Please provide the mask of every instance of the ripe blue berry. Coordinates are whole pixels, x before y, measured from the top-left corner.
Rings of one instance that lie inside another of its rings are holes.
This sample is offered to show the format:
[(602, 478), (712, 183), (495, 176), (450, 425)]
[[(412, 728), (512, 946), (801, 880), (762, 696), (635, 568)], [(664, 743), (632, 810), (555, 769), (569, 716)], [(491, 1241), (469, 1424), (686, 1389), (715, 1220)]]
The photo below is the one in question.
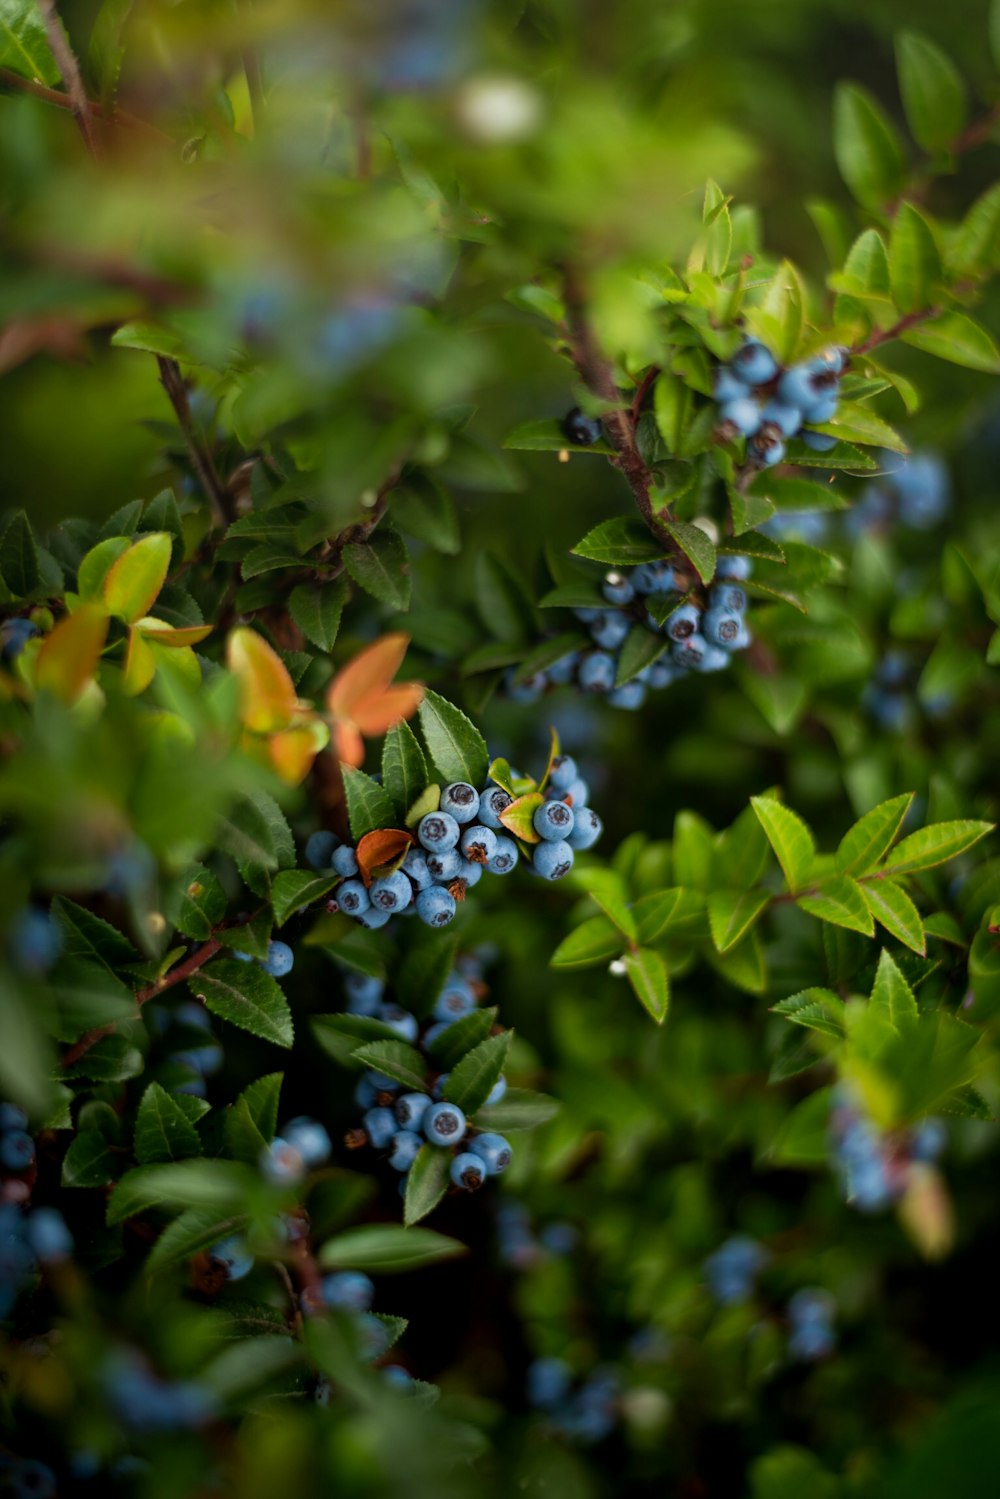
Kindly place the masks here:
[(602, 591), (608, 602), (617, 605), (624, 605), (628, 603), (634, 598), (635, 592), (633, 584), (622, 572), (612, 571), (605, 575), (602, 585)]
[(913, 1160), (928, 1163), (935, 1161), (942, 1153), (947, 1143), (947, 1134), (944, 1124), (937, 1118), (929, 1118), (922, 1121), (915, 1130), (911, 1147), (911, 1156)]
[(73, 1238), (60, 1212), (51, 1207), (40, 1207), (33, 1210), (27, 1221), (26, 1232), (31, 1248), (42, 1264), (68, 1259), (74, 1250)]
[(519, 849), (513, 839), (505, 836), (498, 836), (493, 854), (486, 865), (487, 871), (492, 874), (505, 875), (513, 871), (519, 861)]
[(423, 1124), (424, 1134), (431, 1143), (438, 1146), (449, 1146), (459, 1143), (464, 1137), (466, 1130), (466, 1122), (464, 1114), (454, 1103), (442, 1102), (433, 1105), (424, 1115)]
[(822, 425), (833, 420), (836, 414), (838, 406), (838, 399), (835, 393), (834, 395), (826, 396), (815, 402), (804, 414), (804, 420), (813, 425)]
[(25, 1130), (16, 1129), (5, 1132), (0, 1139), (0, 1164), (10, 1171), (21, 1172), (29, 1168), (35, 1158), (35, 1147), (31, 1137)]
[(591, 692), (606, 692), (613, 688), (616, 668), (614, 657), (607, 652), (598, 650), (588, 653), (581, 662), (578, 673), (578, 683), (583, 690)]
[(676, 642), (687, 639), (698, 631), (701, 619), (701, 612), (694, 604), (688, 603), (682, 605), (671, 614), (665, 623), (665, 630), (670, 639)]
[(386, 985), (382, 979), (358, 972), (352, 972), (345, 975), (344, 986), (348, 996), (348, 1009), (350, 1013), (372, 1015), (382, 999)]
[(0, 1101), (0, 1131), (16, 1129), (26, 1129), (28, 1122), (28, 1115), (16, 1105)]
[(705, 1270), (710, 1287), (717, 1300), (724, 1304), (731, 1305), (747, 1300), (752, 1292), (755, 1278), (767, 1261), (767, 1253), (757, 1241), (745, 1235), (736, 1235), (724, 1242), (705, 1262)]
[(591, 636), (595, 643), (603, 649), (613, 651), (622, 645), (631, 628), (630, 620), (624, 613), (616, 611), (605, 611), (591, 626)]
[(459, 824), (450, 814), (437, 811), (425, 815), (418, 824), (417, 832), (418, 840), (429, 853), (442, 853), (455, 848), (459, 840), (460, 832)]
[(698, 670), (708, 647), (707, 643), (699, 632), (677, 643), (672, 648), (672, 658), (677, 666), (685, 670)]
[(543, 841), (533, 849), (533, 866), (537, 873), (547, 880), (554, 881), (565, 877), (571, 870), (574, 858), (573, 849), (568, 841)]
[(378, 910), (393, 913), (403, 909), (412, 901), (413, 889), (406, 875), (400, 869), (388, 876), (373, 881), (369, 889), (369, 897), (372, 905)]
[(650, 665), (646, 670), (646, 674), (644, 678), (650, 687), (655, 690), (660, 690), (672, 684), (676, 677), (675, 668), (666, 660), (660, 659)]
[(315, 870), (320, 871), (332, 868), (332, 856), (340, 841), (333, 833), (325, 830), (320, 830), (310, 835), (305, 844), (305, 858), (308, 865)]
[(549, 684), (549, 680), (545, 672), (538, 672), (522, 682), (515, 682), (515, 669), (513, 668), (507, 673), (506, 682), (507, 692), (512, 701), (527, 704), (536, 702), (544, 692)]
[(549, 681), (554, 685), (566, 685), (572, 681), (579, 662), (580, 655), (579, 651), (573, 651), (551, 664), (547, 669)]
[(749, 385), (729, 368), (721, 365), (713, 372), (713, 392), (716, 402), (721, 405), (734, 400), (745, 398), (749, 392)]
[(797, 407), (786, 405), (778, 400), (772, 400), (765, 405), (761, 413), (762, 423), (776, 426), (781, 434), (787, 438), (795, 435), (798, 431), (802, 424), (802, 413)]
[(805, 363), (790, 367), (782, 375), (778, 384), (778, 395), (781, 402), (804, 412), (826, 393), (827, 377)]
[(415, 1041), (418, 1033), (419, 1027), (416, 1017), (408, 1011), (393, 1003), (385, 1003), (380, 1005), (377, 1014), (379, 1020), (390, 1027), (400, 1038), (408, 1043)]
[[(445, 1085), (446, 1086), (450, 1073), (444, 1073), (439, 1075), (432, 1090), (433, 1097), (435, 1101), (441, 1101)], [(448, 1028), (442, 1024), (441, 1030)]]
[(327, 1306), (362, 1312), (368, 1311), (373, 1304), (375, 1292), (374, 1284), (368, 1276), (357, 1270), (347, 1270), (324, 1276), (322, 1282), (323, 1300)]
[(747, 609), (747, 595), (744, 589), (736, 584), (717, 584), (709, 591), (708, 600), (711, 609), (722, 609), (730, 612), (741, 613)]
[(417, 1125), (412, 1128), (408, 1128), (397, 1131), (393, 1137), (392, 1148), (389, 1158), (389, 1165), (397, 1171), (406, 1172), (412, 1165), (423, 1143), (421, 1137), (416, 1131)]
[(490, 785), (481, 793), (479, 809), (479, 819), (481, 823), (495, 831), (501, 831), (503, 827), (500, 816), (512, 803), (513, 799), (508, 792), (498, 785)]
[(800, 432), (801, 438), (805, 445), (814, 451), (821, 452), (828, 452), (836, 445), (837, 440), (833, 435), (816, 432), (805, 429)]
[(561, 754), (553, 758), (550, 775), (550, 785), (565, 790), (576, 778), (578, 773), (575, 760), (569, 755)]
[(741, 555), (722, 555), (718, 557), (716, 568), (716, 578), (725, 581), (743, 582), (750, 577), (752, 570), (752, 563), (750, 559)]
[(582, 623), (589, 624), (593, 623), (600, 615), (604, 611), (599, 608), (591, 606), (579, 606), (574, 608), (573, 613)]
[(456, 902), (448, 890), (440, 886), (435, 886), (419, 892), (416, 902), (417, 915), (424, 923), (434, 927), (442, 927), (450, 923), (456, 912)]
[(591, 446), (602, 437), (601, 421), (597, 418), (586, 415), (579, 407), (574, 407), (563, 419), (561, 424), (563, 432), (570, 442), (578, 446)]
[(593, 846), (599, 838), (603, 830), (603, 825), (598, 814), (589, 808), (584, 807), (577, 810), (575, 817), (575, 825), (567, 840), (571, 848), (576, 851), (583, 851)]
[(450, 1165), (449, 1170), (450, 1179), (455, 1186), (467, 1191), (475, 1191), (483, 1185), (487, 1174), (485, 1163), (478, 1155), (470, 1152), (462, 1152), (455, 1156)]
[(752, 441), (749, 448), (749, 454), (755, 462), (764, 467), (774, 466), (781, 462), (785, 455), (785, 445), (777, 428), (768, 424), (762, 428)]
[(730, 651), (704, 641), (704, 650), (699, 663), (693, 668), (701, 673), (710, 673), (725, 669), (730, 663)]
[(759, 430), (762, 420), (760, 408), (751, 397), (747, 396), (727, 403), (720, 408), (720, 419), (735, 428), (737, 432), (747, 437), (751, 437)]
[(389, 922), (393, 913), (379, 910), (370, 907), (362, 912), (357, 914), (356, 918), (361, 926), (370, 930), (378, 930)]
[(477, 1136), (470, 1142), (469, 1150), (480, 1157), (485, 1165), (489, 1175), (499, 1175), (508, 1167), (512, 1158), (512, 1152), (510, 1144), (502, 1135), (488, 1132)]
[(643, 705), (646, 695), (646, 689), (643, 683), (636, 679), (613, 689), (608, 696), (608, 701), (614, 707), (630, 711), (636, 711)]
[(229, 1281), (237, 1281), (249, 1274), (255, 1264), (254, 1257), (249, 1251), (244, 1240), (240, 1236), (234, 1235), (219, 1241), (212, 1245), (208, 1251), (209, 1258), (223, 1269)]
[(496, 849), (497, 835), (488, 827), (478, 824), (464, 830), (460, 840), (460, 849), (465, 859), (476, 865), (485, 865)]
[(13, 660), (21, 653), (29, 638), (39, 633), (38, 627), (29, 619), (22, 617), (15, 617), (3, 622), (0, 628), (0, 653), (5, 660)]
[(285, 1124), (283, 1137), (301, 1155), (307, 1166), (312, 1167), (322, 1165), (330, 1156), (332, 1149), (330, 1137), (326, 1129), (319, 1122), (305, 1116), (300, 1116)]
[(734, 649), (744, 627), (742, 617), (737, 613), (721, 608), (712, 608), (704, 614), (702, 622), (702, 634), (712, 643), (730, 650)]
[(642, 564), (633, 571), (631, 579), (635, 592), (644, 595), (669, 592), (680, 588), (681, 584), (671, 565), (665, 561), (656, 561)]
[(425, 1112), (431, 1105), (431, 1098), (425, 1093), (408, 1093), (400, 1096), (397, 1100), (395, 1106), (395, 1119), (402, 1130), (419, 1130)]
[(573, 1371), (566, 1362), (557, 1358), (542, 1358), (532, 1362), (527, 1371), (527, 1396), (530, 1404), (544, 1410), (553, 1410), (563, 1402), (570, 1392)]
[(380, 1371), (383, 1380), (389, 1385), (401, 1390), (406, 1390), (413, 1386), (415, 1382), (412, 1375), (400, 1365), (394, 1364), (383, 1366)]
[(376, 1104), (380, 1096), (394, 1094), (399, 1091), (400, 1086), (396, 1081), (376, 1072), (369, 1071), (363, 1074), (355, 1089), (354, 1100), (364, 1110)]
[(490, 1106), (500, 1102), (506, 1094), (508, 1085), (505, 1077), (501, 1075), (486, 1099), (485, 1106)]
[(427, 888), (433, 882), (433, 877), (428, 867), (426, 855), (424, 851), (418, 848), (412, 848), (406, 856), (401, 867), (416, 891)]
[(345, 877), (350, 877), (358, 874), (358, 864), (354, 847), (345, 844), (336, 849), (332, 854), (331, 867), (339, 874)]
[(473, 888), (482, 877), (485, 866), (461, 858), (457, 878), (465, 883), (467, 888)]
[(475, 996), (469, 985), (460, 979), (454, 979), (445, 985), (434, 1006), (433, 1015), (436, 1020), (455, 1020), (477, 1008)]
[(573, 809), (561, 800), (546, 800), (536, 810), (533, 817), (533, 828), (543, 840), (556, 841), (568, 838), (573, 830), (575, 819)]
[(12, 922), (8, 936), (8, 944), (11, 958), (16, 966), (24, 972), (38, 976), (46, 974), (56, 961), (62, 949), (62, 937), (60, 929), (48, 911), (36, 906), (30, 905), (19, 911)]
[(454, 782), (444, 787), (441, 794), (440, 811), (451, 815), (458, 824), (465, 824), (471, 822), (478, 815), (480, 795), (473, 786), (465, 782)]
[[(582, 777), (577, 776), (559, 799), (565, 800), (576, 812), (588, 803), (589, 797), (589, 785)], [(558, 799), (551, 796), (547, 795), (548, 799)]]
[(261, 1154), (260, 1161), (262, 1173), (274, 1185), (291, 1184), (300, 1181), (305, 1173), (305, 1163), (299, 1151), (280, 1136), (274, 1139)]
[(261, 967), (268, 973), (277, 978), (287, 975), (294, 966), (294, 953), (289, 945), (280, 941), (269, 941), (267, 958), (261, 961)]
[(777, 374), (778, 364), (771, 352), (759, 340), (747, 339), (730, 361), (730, 368), (733, 374), (747, 385), (756, 386), (769, 382)]
[(377, 1106), (366, 1111), (361, 1121), (370, 1143), (376, 1149), (386, 1148), (396, 1131), (397, 1125), (393, 1114), (388, 1107)]

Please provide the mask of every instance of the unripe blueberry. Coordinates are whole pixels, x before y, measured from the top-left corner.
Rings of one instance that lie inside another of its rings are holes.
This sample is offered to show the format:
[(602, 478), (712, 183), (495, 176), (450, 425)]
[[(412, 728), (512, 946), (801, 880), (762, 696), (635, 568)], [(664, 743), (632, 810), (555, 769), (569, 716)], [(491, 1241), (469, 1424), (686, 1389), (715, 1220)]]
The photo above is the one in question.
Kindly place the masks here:
[(666, 632), (670, 639), (676, 642), (687, 639), (698, 631), (701, 619), (701, 612), (694, 604), (688, 603), (682, 605), (671, 614), (665, 623)]
[(421, 849), (412, 847), (406, 856), (401, 867), (416, 891), (427, 888), (433, 881), (433, 877), (428, 867), (426, 853)]
[(442, 927), (450, 923), (456, 912), (456, 903), (451, 893), (439, 885), (419, 892), (416, 902), (417, 915), (424, 923), (434, 927)]
[(485, 867), (490, 874), (505, 875), (513, 871), (519, 860), (519, 849), (513, 839), (505, 836), (497, 836), (495, 851)]
[(358, 874), (358, 864), (354, 847), (346, 844), (336, 849), (332, 854), (331, 867), (339, 874), (345, 877), (350, 877)]
[(396, 1120), (389, 1108), (379, 1106), (366, 1111), (361, 1121), (370, 1143), (376, 1149), (383, 1149), (388, 1145), (397, 1129)]
[(624, 613), (615, 611), (606, 611), (591, 625), (591, 636), (595, 643), (604, 650), (615, 651), (622, 645), (631, 628), (630, 620)]
[(802, 412), (796, 407), (786, 405), (778, 400), (772, 400), (765, 405), (761, 412), (761, 422), (777, 427), (781, 434), (786, 438), (793, 436), (797, 433), (802, 424)]
[(748, 339), (730, 360), (730, 369), (737, 377), (748, 385), (755, 386), (769, 382), (777, 374), (778, 364), (771, 352), (758, 340)]
[(470, 987), (460, 978), (447, 983), (436, 1001), (433, 1012), (434, 1018), (438, 1020), (456, 1020), (476, 1008), (476, 999)]
[(738, 433), (750, 438), (759, 430), (762, 420), (760, 408), (750, 396), (728, 402), (720, 408), (720, 418), (722, 422), (730, 424)]
[(577, 777), (577, 768), (575, 760), (569, 755), (561, 754), (553, 758), (550, 776), (550, 784), (557, 788), (566, 789)]
[(21, 1172), (27, 1170), (35, 1160), (35, 1147), (31, 1137), (25, 1130), (16, 1129), (5, 1132), (0, 1138), (0, 1165), (13, 1172)]
[(437, 811), (425, 815), (418, 824), (417, 833), (419, 841), (428, 852), (441, 853), (453, 849), (459, 841), (460, 831), (459, 825), (450, 814)]
[(501, 1074), (486, 1100), (484, 1105), (488, 1107), (500, 1102), (506, 1094), (508, 1086), (506, 1078)]
[(603, 824), (597, 813), (591, 809), (584, 807), (576, 812), (574, 828), (566, 840), (574, 851), (583, 851), (593, 846), (599, 838), (603, 830)]
[(390, 1027), (400, 1038), (408, 1043), (415, 1042), (418, 1033), (419, 1027), (416, 1017), (409, 1012), (394, 1003), (384, 1003), (379, 1006), (377, 1014), (379, 1020)]
[(305, 1173), (305, 1163), (300, 1152), (279, 1135), (261, 1152), (260, 1163), (262, 1172), (266, 1179), (275, 1185), (293, 1184), (301, 1180)]
[(423, 1142), (415, 1127), (412, 1129), (408, 1128), (397, 1131), (393, 1136), (391, 1152), (388, 1159), (390, 1167), (403, 1173), (409, 1170), (421, 1148)]
[(708, 600), (711, 609), (722, 609), (730, 612), (741, 613), (747, 609), (747, 595), (744, 589), (736, 584), (717, 584), (709, 591)]
[(742, 582), (750, 577), (752, 570), (752, 562), (748, 557), (740, 555), (720, 555), (717, 560), (716, 571), (716, 578), (720, 580)]
[(319, 830), (310, 835), (305, 844), (305, 858), (308, 865), (315, 870), (320, 871), (332, 868), (332, 857), (340, 841), (335, 834), (326, 830)]
[(630, 711), (636, 711), (643, 705), (646, 695), (646, 689), (643, 683), (636, 679), (613, 689), (608, 696), (608, 702), (614, 707)]
[(481, 823), (495, 831), (502, 831), (503, 825), (499, 816), (512, 804), (513, 798), (503, 788), (497, 785), (490, 785), (481, 793), (479, 809), (479, 819)]
[(237, 1281), (245, 1277), (254, 1268), (254, 1257), (249, 1251), (245, 1242), (240, 1236), (234, 1235), (217, 1242), (208, 1249), (209, 1258), (224, 1269), (228, 1281)]
[(358, 972), (350, 972), (345, 976), (344, 985), (349, 1001), (348, 1008), (350, 1013), (371, 1015), (382, 1000), (385, 988), (385, 981), (379, 978)]
[(751, 442), (749, 452), (754, 461), (764, 467), (774, 466), (781, 462), (785, 455), (785, 444), (777, 428), (771, 425), (764, 425)]
[(326, 1306), (361, 1312), (367, 1312), (373, 1304), (375, 1292), (374, 1284), (368, 1276), (357, 1270), (345, 1270), (325, 1276), (321, 1281), (323, 1298)]
[(274, 977), (279, 978), (288, 974), (294, 966), (294, 954), (290, 946), (283, 942), (273, 940), (269, 942), (267, 959), (261, 960), (261, 967)]
[(545, 879), (553, 881), (563, 878), (570, 872), (574, 860), (573, 850), (569, 842), (560, 840), (556, 842), (545, 841), (534, 847), (532, 860), (535, 871)]
[(485, 865), (496, 849), (497, 837), (493, 830), (480, 823), (464, 830), (460, 840), (460, 847), (463, 857), (473, 864)]
[(330, 1137), (324, 1126), (317, 1121), (305, 1116), (300, 1116), (285, 1124), (283, 1135), (290, 1145), (299, 1152), (308, 1167), (321, 1166), (330, 1156), (332, 1149)]
[(573, 830), (575, 819), (573, 809), (561, 800), (550, 800), (542, 802), (533, 815), (533, 828), (543, 840), (557, 841), (568, 838)]
[(379, 930), (390, 921), (393, 913), (376, 909), (369, 906), (369, 908), (357, 914), (356, 918), (360, 925), (369, 930)]
[(800, 436), (804, 444), (814, 451), (821, 452), (828, 452), (838, 443), (834, 435), (810, 431), (805, 429), (801, 431)]
[(402, 1130), (419, 1130), (425, 1112), (432, 1105), (429, 1095), (422, 1093), (408, 1093), (400, 1096), (395, 1105), (395, 1119)]
[(612, 571), (605, 575), (602, 585), (602, 591), (608, 602), (617, 605), (624, 605), (630, 602), (635, 594), (634, 586), (624, 574), (618, 571)]
[(431, 1143), (438, 1146), (450, 1146), (458, 1143), (464, 1138), (466, 1130), (466, 1122), (464, 1114), (457, 1105), (447, 1102), (442, 1102), (433, 1105), (425, 1114), (423, 1120), (424, 1134)]
[(440, 810), (452, 816), (457, 823), (463, 824), (473, 821), (477, 815), (479, 808), (479, 794), (473, 786), (465, 782), (454, 782), (444, 787), (441, 794)]
[(487, 1132), (477, 1136), (470, 1142), (469, 1150), (480, 1157), (484, 1163), (489, 1175), (499, 1175), (508, 1167), (512, 1158), (512, 1151), (509, 1142), (500, 1134)]
[(749, 387), (733, 370), (725, 366), (720, 366), (713, 371), (713, 392), (716, 402), (721, 405), (731, 401), (744, 398), (748, 395)]
[(615, 659), (607, 652), (598, 650), (586, 654), (581, 661), (578, 673), (578, 683), (583, 690), (593, 692), (608, 692), (614, 684), (615, 672)]
[(732, 650), (743, 629), (743, 620), (739, 614), (723, 608), (713, 608), (705, 612), (702, 621), (702, 634), (712, 643)]
[(467, 1191), (475, 1191), (483, 1185), (487, 1174), (485, 1163), (478, 1155), (470, 1152), (462, 1152), (454, 1157), (449, 1168), (450, 1179), (455, 1186)]
[(563, 419), (561, 424), (563, 432), (570, 442), (579, 446), (591, 446), (602, 437), (601, 421), (597, 418), (586, 415), (579, 407), (574, 407)]
[(378, 910), (393, 913), (403, 909), (412, 901), (413, 889), (408, 878), (400, 869), (386, 877), (374, 880), (369, 889), (369, 897), (372, 905)]

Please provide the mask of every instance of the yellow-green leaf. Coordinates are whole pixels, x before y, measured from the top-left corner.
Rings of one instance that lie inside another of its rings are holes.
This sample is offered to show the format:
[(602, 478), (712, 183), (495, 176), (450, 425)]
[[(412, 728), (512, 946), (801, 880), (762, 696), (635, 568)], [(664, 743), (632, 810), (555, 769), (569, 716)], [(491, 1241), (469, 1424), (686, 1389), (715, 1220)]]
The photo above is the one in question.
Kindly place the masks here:
[(790, 891), (796, 891), (806, 883), (814, 862), (816, 851), (812, 832), (801, 818), (774, 798), (758, 796), (751, 798), (751, 803), (782, 869)]
[(759, 918), (769, 903), (770, 897), (767, 891), (759, 890), (740, 891), (724, 889), (713, 892), (708, 898), (708, 913), (713, 942), (719, 953), (724, 953), (736, 945)]
[(255, 733), (270, 733), (288, 725), (296, 714), (297, 700), (294, 684), (284, 664), (262, 636), (248, 627), (239, 627), (231, 632), (227, 644), (227, 663), (239, 680), (241, 688), (241, 717), (244, 724)]
[(108, 618), (103, 606), (85, 602), (59, 623), (48, 636), (39, 650), (35, 665), (35, 682), (38, 689), (50, 691), (65, 702), (74, 702), (96, 671), (107, 634)]
[(800, 908), (819, 919), (870, 936), (874, 934), (874, 924), (861, 887), (855, 880), (843, 875), (837, 875), (823, 881), (816, 892), (797, 897), (797, 903)]
[(965, 851), (993, 830), (993, 824), (975, 820), (956, 820), (932, 825), (908, 836), (892, 851), (884, 870), (887, 874), (900, 874), (920, 871), (935, 867)]
[(664, 959), (658, 951), (648, 948), (640, 948), (624, 955), (623, 961), (629, 981), (637, 997), (655, 1021), (660, 1025), (666, 1017), (670, 999), (669, 979)]
[(131, 624), (146, 615), (162, 588), (169, 566), (174, 539), (167, 532), (157, 532), (140, 537), (113, 563), (106, 575), (103, 588), (104, 599), (108, 612)]
[(907, 793), (882, 802), (861, 817), (844, 836), (837, 851), (836, 860), (840, 871), (845, 874), (862, 874), (874, 868), (892, 844), (913, 801), (913, 793)]
[(886, 879), (863, 883), (861, 887), (866, 902), (875, 919), (889, 932), (905, 945), (922, 956), (926, 955), (926, 940), (922, 921), (919, 913), (911, 898), (903, 888), (891, 880)]

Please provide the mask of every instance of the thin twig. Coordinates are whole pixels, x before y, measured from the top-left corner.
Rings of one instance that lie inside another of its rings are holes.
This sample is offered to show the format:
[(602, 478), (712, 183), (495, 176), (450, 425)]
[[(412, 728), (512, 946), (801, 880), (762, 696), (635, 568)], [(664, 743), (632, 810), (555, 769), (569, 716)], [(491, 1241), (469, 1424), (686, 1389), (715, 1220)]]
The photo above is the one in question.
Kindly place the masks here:
[(229, 495), (215, 469), (211, 453), (197, 432), (192, 420), (186, 385), (177, 361), (158, 354), (157, 361), (162, 385), (172, 404), (194, 468), (212, 509), (216, 524), (227, 525), (233, 520)]
[[(101, 121), (141, 132), (161, 143), (172, 145), (173, 139), (158, 127), (139, 117), (116, 107), (109, 109), (97, 101), (87, 100), (87, 107), (90, 114)], [(66, 111), (73, 111), (73, 102), (67, 93), (22, 76), (0, 66), (0, 84), (11, 89), (26, 93), (44, 102)]]
[(852, 346), (849, 352), (854, 356), (863, 355), (879, 345), (893, 340), (912, 327), (939, 315), (941, 309), (934, 307), (906, 314), (888, 329), (875, 331), (859, 344)]
[(39, 9), (43, 18), (50, 47), (64, 85), (75, 120), (90, 156), (96, 161), (101, 156), (101, 145), (94, 127), (93, 117), (77, 60), (59, 16), (55, 0), (39, 0)]

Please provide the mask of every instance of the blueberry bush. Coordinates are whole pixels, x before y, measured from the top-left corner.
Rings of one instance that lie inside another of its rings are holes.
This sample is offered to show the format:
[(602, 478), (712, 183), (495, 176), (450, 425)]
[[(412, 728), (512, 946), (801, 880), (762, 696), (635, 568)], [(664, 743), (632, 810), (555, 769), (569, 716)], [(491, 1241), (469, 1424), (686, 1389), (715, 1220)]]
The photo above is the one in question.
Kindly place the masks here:
[(566, 0), (284, 0), (0, 0), (0, 1496), (268, 1496), (678, 1495), (678, 1499), (992, 1499), (1000, 1482), (999, 1375), (985, 1307), (997, 1252), (1000, 960), (999, 745), (1000, 3), (733, 7), (720, 0), (593, 6)]

